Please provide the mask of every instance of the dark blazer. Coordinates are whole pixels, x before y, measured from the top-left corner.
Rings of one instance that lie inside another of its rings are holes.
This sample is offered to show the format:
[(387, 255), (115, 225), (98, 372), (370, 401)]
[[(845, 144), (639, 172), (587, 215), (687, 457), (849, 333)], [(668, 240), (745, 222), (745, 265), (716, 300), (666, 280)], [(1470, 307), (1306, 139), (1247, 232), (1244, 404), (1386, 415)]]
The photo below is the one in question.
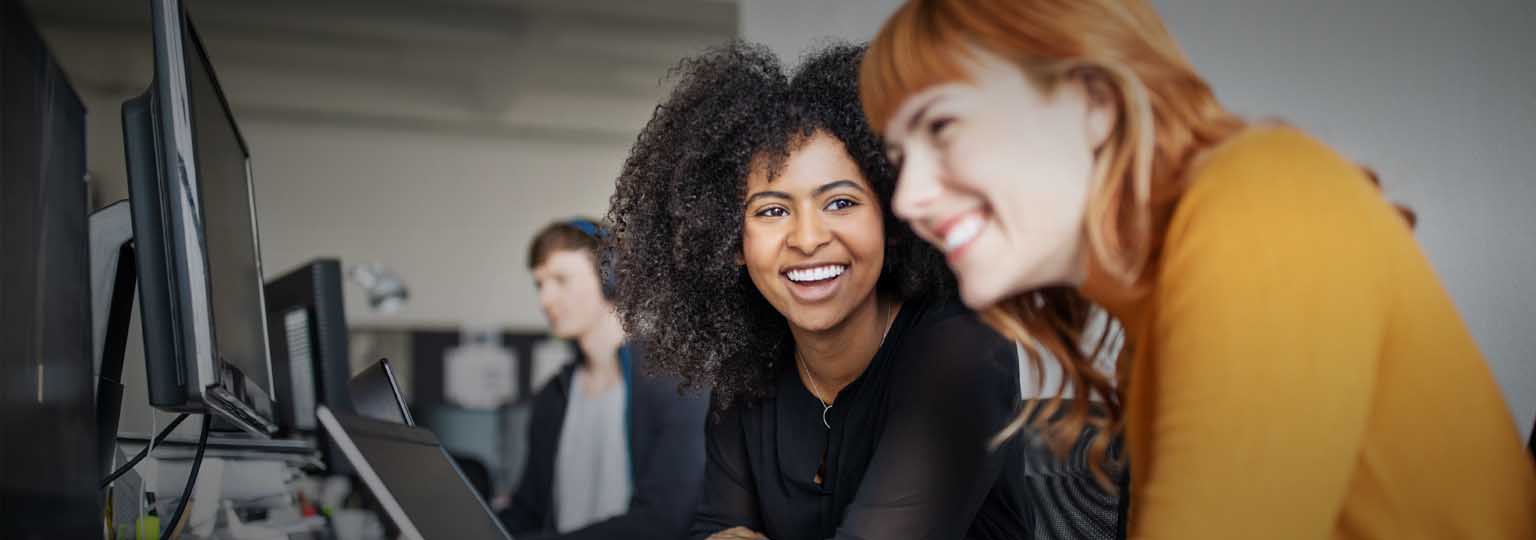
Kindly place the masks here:
[(685, 533), (700, 496), (704, 466), (704, 427), (708, 404), (706, 395), (678, 395), (678, 379), (644, 375), (645, 355), (640, 347), (626, 345), (620, 352), (620, 362), (628, 393), (625, 406), (626, 425), (633, 489), (628, 512), (561, 536), (555, 533), (553, 503), (554, 466), (574, 374), (581, 360), (568, 365), (535, 395), (528, 437), (529, 452), (522, 478), (510, 506), (499, 515), (509, 532), (519, 540), (531, 538), (594, 539), (677, 539)]

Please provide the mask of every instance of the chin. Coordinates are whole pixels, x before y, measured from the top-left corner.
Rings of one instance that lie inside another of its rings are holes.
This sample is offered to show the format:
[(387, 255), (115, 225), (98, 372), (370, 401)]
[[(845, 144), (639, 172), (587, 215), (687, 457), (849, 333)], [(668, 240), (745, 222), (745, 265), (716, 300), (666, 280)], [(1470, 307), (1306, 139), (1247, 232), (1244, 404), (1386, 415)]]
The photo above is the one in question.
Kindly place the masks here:
[(553, 337), (561, 339), (573, 339), (578, 333), (570, 330), (570, 329), (563, 326), (556, 326), (551, 328), (550, 333)]
[(995, 283), (989, 283), (982, 279), (966, 279), (963, 275), (960, 279), (960, 294), (962, 302), (971, 310), (980, 311), (989, 307), (1013, 295), (1012, 291)]
[(808, 313), (803, 313), (795, 317), (785, 317), (791, 326), (805, 331), (816, 332), (826, 331), (836, 326), (846, 317), (846, 313), (840, 315), (832, 313), (821, 313), (822, 310), (812, 309), (807, 309)]

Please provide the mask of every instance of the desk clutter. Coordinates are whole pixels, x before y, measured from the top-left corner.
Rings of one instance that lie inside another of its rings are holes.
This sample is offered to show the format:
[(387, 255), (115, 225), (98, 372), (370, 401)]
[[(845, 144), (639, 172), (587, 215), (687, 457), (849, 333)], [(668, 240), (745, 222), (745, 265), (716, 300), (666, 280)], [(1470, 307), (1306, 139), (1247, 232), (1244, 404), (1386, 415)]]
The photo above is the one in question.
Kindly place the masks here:
[[(188, 538), (223, 540), (372, 540), (387, 538), (506, 538), (483, 493), (490, 492), (489, 479), (478, 461), (449, 454), (431, 431), (416, 426), (387, 360), (381, 360), (348, 381), (346, 396), (356, 396), (356, 413), (335, 411), (323, 403), (313, 411), (320, 429), (308, 438), (260, 438), (237, 432), (193, 438), (171, 435), (177, 426), (173, 421), (158, 434), (119, 434), (113, 465), (123, 471), (108, 483), (105, 513), (109, 539)], [(327, 444), (337, 451), (329, 457), (321, 448)]]

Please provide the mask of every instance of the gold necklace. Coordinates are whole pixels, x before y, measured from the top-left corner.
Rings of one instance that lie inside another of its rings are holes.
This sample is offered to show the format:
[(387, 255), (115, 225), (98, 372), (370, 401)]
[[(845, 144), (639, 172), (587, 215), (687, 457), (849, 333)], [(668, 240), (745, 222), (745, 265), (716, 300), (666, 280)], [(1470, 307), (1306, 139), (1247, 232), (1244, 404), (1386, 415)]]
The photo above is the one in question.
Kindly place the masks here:
[[(802, 354), (798, 347), (795, 352), (798, 364), (806, 376), (806, 380), (811, 383), (814, 397), (823, 405), (822, 419), (825, 427), (830, 431), (830, 424), (828, 418), (828, 414), (833, 405), (833, 401), (827, 401), (821, 397), (823, 393), (819, 388), (813, 375), (809, 372)], [(886, 319), (885, 327), (879, 344), (876, 353), (883, 344), (889, 332), (893, 322), (888, 314), (881, 319)]]

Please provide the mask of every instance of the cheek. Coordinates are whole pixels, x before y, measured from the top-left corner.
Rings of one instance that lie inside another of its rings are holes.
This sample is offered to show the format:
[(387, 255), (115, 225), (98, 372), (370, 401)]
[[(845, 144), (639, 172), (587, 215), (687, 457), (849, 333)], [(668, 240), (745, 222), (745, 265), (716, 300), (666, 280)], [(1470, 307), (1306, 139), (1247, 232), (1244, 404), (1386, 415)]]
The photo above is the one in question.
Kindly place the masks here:
[(885, 243), (884, 225), (882, 212), (874, 205), (868, 205), (865, 212), (861, 213), (844, 235), (856, 257), (867, 263), (878, 271), (883, 262)]
[(776, 258), (777, 250), (769, 232), (749, 224), (743, 227), (742, 246), (742, 252), (743, 262), (754, 282), (761, 284), (766, 279), (776, 274), (777, 263)]
[(579, 294), (583, 305), (592, 306), (599, 306), (602, 299), (600, 285), (596, 281), (589, 283), (584, 283)]
[(1018, 173), (1016, 161), (1005, 146), (993, 143), (995, 139), (984, 132), (977, 132), (965, 137), (957, 137), (942, 154), (941, 166), (944, 172), (942, 176), (946, 190), (952, 196), (967, 198), (988, 198), (1000, 192), (1005, 192)]
[[(1067, 211), (1062, 205), (1070, 207), (1083, 204), (1091, 165), (1091, 157), (1082, 145), (1071, 143), (1075, 140), (1070, 125), (1048, 121), (1050, 114), (1036, 114), (1042, 125), (1033, 128), (1019, 123), (992, 122), (984, 129), (974, 130), (966, 140), (956, 141), (948, 159), (956, 186), (983, 196), (988, 204), (1002, 211), (1021, 211), (1020, 206), (1050, 212)], [(1048, 129), (1046, 125), (1060, 125), (1061, 129)]]
[(540, 294), (541, 305), (544, 309), (554, 312), (562, 312), (566, 311), (567, 303), (566, 299), (568, 295), (552, 291), (547, 288), (545, 292)]

